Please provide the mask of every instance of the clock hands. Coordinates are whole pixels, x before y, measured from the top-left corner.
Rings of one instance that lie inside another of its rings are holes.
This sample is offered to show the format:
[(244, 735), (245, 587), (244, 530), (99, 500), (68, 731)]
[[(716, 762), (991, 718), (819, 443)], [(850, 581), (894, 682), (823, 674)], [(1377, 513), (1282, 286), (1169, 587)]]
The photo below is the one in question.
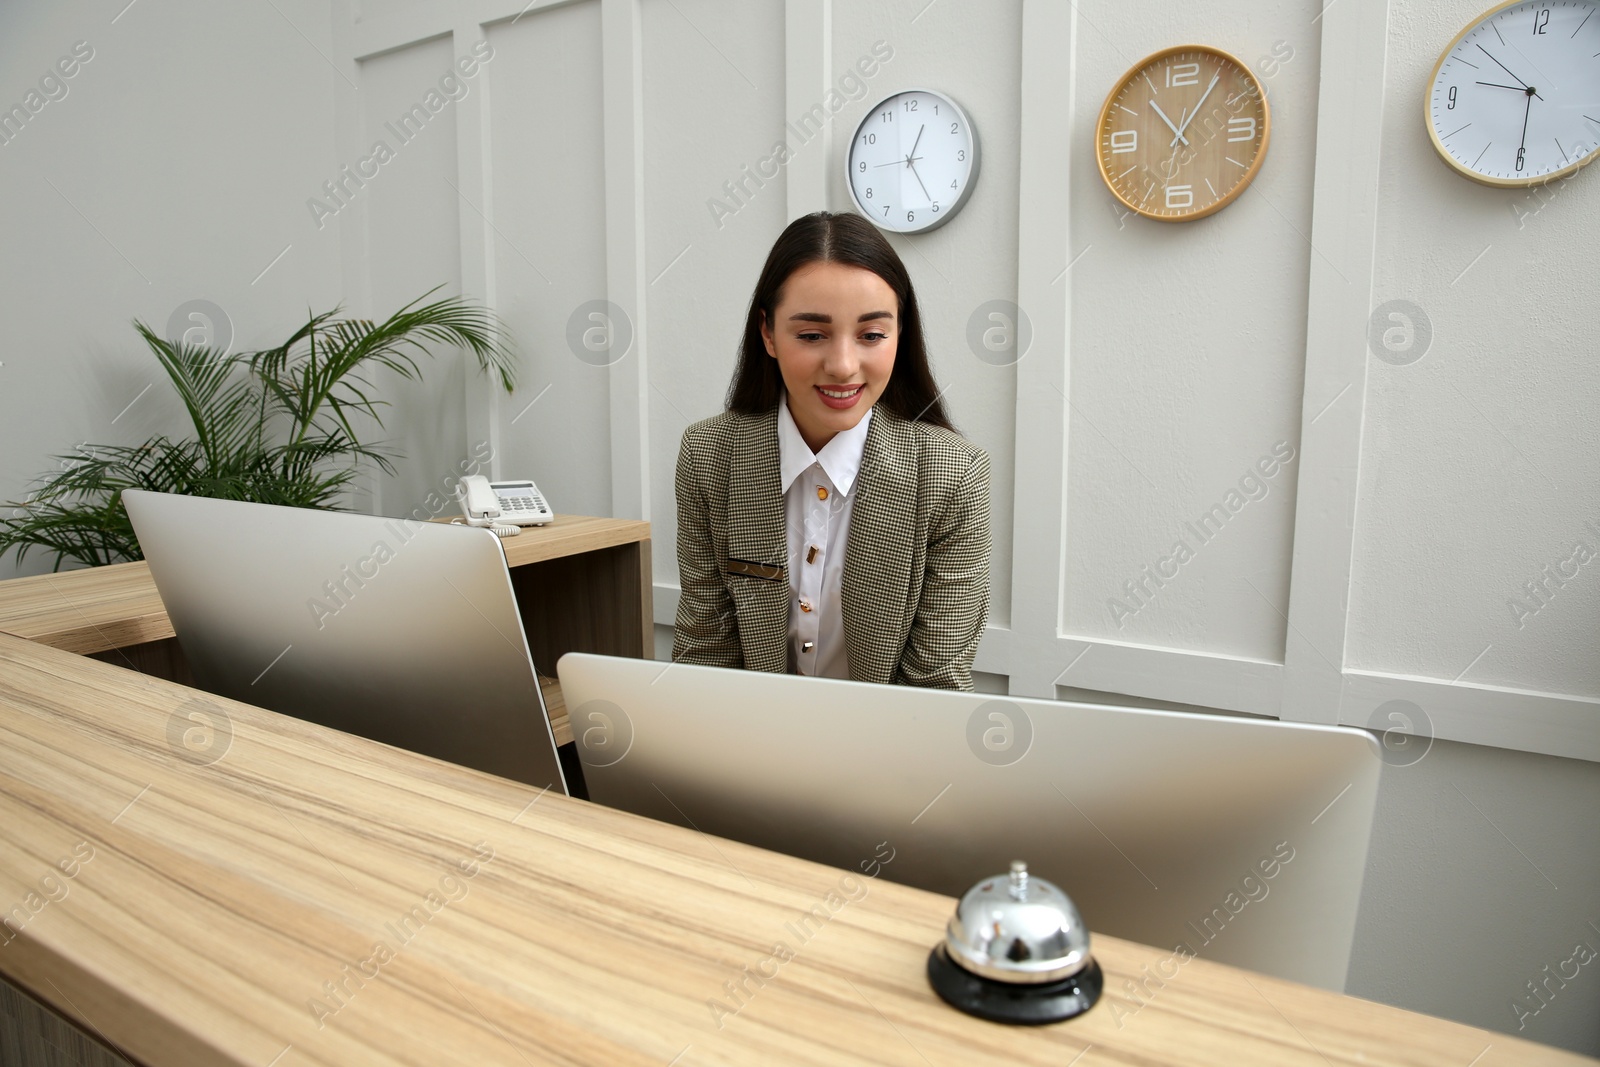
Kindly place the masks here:
[(1171, 144), (1175, 144), (1181, 141), (1186, 145), (1189, 143), (1180, 130), (1151, 98), (1150, 106), (1174, 134), (1174, 140)]
[(1186, 108), (1180, 113), (1180, 121), (1175, 125), (1154, 100), (1150, 99), (1150, 106), (1174, 135), (1168, 147), (1174, 147), (1180, 144), (1187, 146), (1189, 142), (1185, 135), (1187, 127), (1194, 121), (1205, 101), (1220, 79), (1220, 71), (1214, 73), (1212, 78), (1201, 98), (1197, 103), (1192, 113)]
[[(1517, 82), (1521, 85), (1523, 90), (1531, 97), (1538, 96), (1537, 90), (1530, 86), (1511, 71), (1480, 44), (1475, 44), (1479, 49)], [(1542, 100), (1542, 96), (1538, 97)]]
[(922, 185), (922, 174), (917, 174), (917, 162), (921, 157), (917, 153), (917, 146), (922, 143), (922, 133), (929, 129), (926, 124), (917, 129), (917, 140), (910, 142), (910, 151), (906, 155), (906, 170), (910, 170), (910, 177), (917, 179), (917, 186), (922, 187), (922, 198), (929, 203), (933, 203), (933, 197), (928, 196), (928, 187)]
[(1510, 89), (1524, 93), (1526, 99), (1525, 106), (1524, 123), (1516, 157), (1518, 171), (1522, 171), (1526, 148), (1526, 137), (1531, 108), (1531, 102), (1536, 97), (1543, 100), (1535, 87), (1529, 85), (1511, 71), (1480, 44), (1475, 44), (1479, 49), (1517, 82), (1522, 88), (1478, 81), (1478, 84)]
[(923, 192), (925, 198), (931, 205), (933, 201), (913, 164), (910, 168), (919, 185)]
[(1517, 155), (1517, 169), (1521, 171), (1525, 155), (1525, 146), (1528, 120), (1531, 109), (1531, 104), (1534, 94), (1531, 88), (1527, 90), (1524, 125)]
[(1197, 103), (1193, 113), (1188, 116), (1187, 120), (1183, 120), (1180, 114), (1181, 125), (1175, 132), (1175, 136), (1169, 147), (1177, 145), (1179, 139), (1183, 139), (1185, 144), (1188, 144), (1184, 134), (1187, 127), (1194, 119), (1220, 78), (1220, 70), (1215, 72), (1203, 95)]

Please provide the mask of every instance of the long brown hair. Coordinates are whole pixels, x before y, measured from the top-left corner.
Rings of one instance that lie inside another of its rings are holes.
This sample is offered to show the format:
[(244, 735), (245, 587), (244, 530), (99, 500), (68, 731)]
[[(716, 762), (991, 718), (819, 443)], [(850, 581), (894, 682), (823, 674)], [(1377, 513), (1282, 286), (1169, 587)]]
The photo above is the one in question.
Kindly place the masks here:
[(877, 405), (906, 420), (920, 421), (955, 430), (945, 411), (929, 367), (919, 310), (910, 276), (895, 250), (874, 226), (858, 214), (821, 212), (805, 215), (791, 222), (772, 247), (751, 298), (738, 362), (726, 399), (726, 410), (747, 414), (760, 414), (776, 409), (784, 388), (777, 361), (769, 357), (761, 332), (763, 318), (772, 323), (784, 284), (798, 270), (816, 262), (835, 262), (871, 271), (887, 283), (897, 296), (899, 332), (894, 367)]

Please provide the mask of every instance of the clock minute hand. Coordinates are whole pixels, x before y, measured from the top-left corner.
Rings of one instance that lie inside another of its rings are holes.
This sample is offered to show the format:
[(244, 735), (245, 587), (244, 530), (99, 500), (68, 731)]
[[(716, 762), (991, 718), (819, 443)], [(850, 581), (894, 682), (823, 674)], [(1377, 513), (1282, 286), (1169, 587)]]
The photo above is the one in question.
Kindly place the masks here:
[(1499, 66), (1521, 86), (1524, 91), (1528, 92), (1532, 95), (1537, 96), (1537, 92), (1508, 68), (1489, 52), (1480, 44), (1475, 44), (1484, 54)]
[(926, 189), (925, 185), (920, 177), (920, 175), (916, 170), (913, 163), (908, 162), (908, 165), (922, 190), (925, 197), (931, 205), (932, 200)]
[(1185, 145), (1189, 144), (1187, 140), (1176, 126), (1152, 99), (1149, 104), (1155, 112), (1174, 134), (1174, 140), (1171, 144), (1176, 144), (1180, 139)]
[(1175, 146), (1179, 138), (1183, 138), (1187, 126), (1191, 124), (1211, 92), (1219, 81), (1221, 71), (1217, 71), (1213, 76), (1205, 91), (1192, 112), (1181, 124), (1173, 141), (1169, 143), (1169, 147)]

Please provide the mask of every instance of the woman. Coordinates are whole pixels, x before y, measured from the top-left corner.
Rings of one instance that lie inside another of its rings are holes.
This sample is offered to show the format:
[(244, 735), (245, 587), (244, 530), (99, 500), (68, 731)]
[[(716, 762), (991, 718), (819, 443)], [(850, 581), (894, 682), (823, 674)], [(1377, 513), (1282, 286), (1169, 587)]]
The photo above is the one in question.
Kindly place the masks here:
[(901, 684), (971, 690), (971, 667), (988, 612), (990, 539), (988, 454), (954, 432), (929, 369), (918, 309), (908, 272), (884, 237), (860, 215), (819, 212), (793, 221), (772, 248), (753, 295), (725, 412), (691, 426), (684, 432), (676, 474), (681, 591), (672, 659), (680, 662)]

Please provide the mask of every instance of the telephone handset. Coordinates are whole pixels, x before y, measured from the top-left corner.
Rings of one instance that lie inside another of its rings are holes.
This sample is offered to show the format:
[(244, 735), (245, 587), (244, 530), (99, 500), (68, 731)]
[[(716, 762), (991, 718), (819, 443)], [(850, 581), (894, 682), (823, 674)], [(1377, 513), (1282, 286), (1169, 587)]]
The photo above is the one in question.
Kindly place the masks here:
[(553, 521), (554, 515), (533, 481), (507, 481), (491, 482), (480, 475), (462, 477), (458, 494), (465, 522), (470, 525), (490, 528), (500, 537), (519, 535), (521, 526), (542, 525)]

